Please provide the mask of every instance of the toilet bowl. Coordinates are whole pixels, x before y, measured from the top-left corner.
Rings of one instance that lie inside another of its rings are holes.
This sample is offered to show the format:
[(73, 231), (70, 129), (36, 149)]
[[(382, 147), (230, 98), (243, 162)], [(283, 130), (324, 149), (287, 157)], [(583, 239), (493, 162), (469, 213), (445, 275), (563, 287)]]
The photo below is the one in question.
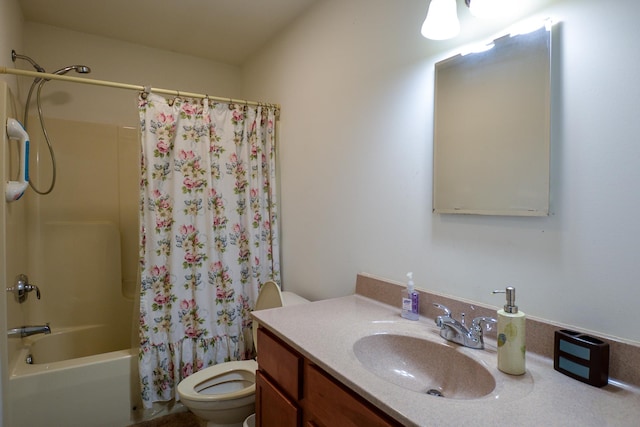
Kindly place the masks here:
[[(196, 415), (208, 422), (207, 427), (241, 427), (243, 422), (247, 417), (255, 412), (255, 373), (258, 368), (256, 360), (242, 360), (222, 363), (206, 368), (191, 375), (183, 380), (178, 384), (177, 391), (180, 399), (187, 408)], [(255, 310), (274, 308), (308, 302), (309, 301), (291, 292), (281, 292), (279, 287), (273, 280), (263, 284), (256, 302)], [(257, 322), (253, 321), (253, 343), (257, 345)]]
[(237, 426), (239, 422), (255, 412), (255, 373), (258, 368), (256, 360), (245, 360), (243, 361), (232, 361), (216, 365), (194, 373), (179, 383), (178, 388), (178, 393), (183, 404), (192, 412), (199, 417), (209, 422), (207, 426)]

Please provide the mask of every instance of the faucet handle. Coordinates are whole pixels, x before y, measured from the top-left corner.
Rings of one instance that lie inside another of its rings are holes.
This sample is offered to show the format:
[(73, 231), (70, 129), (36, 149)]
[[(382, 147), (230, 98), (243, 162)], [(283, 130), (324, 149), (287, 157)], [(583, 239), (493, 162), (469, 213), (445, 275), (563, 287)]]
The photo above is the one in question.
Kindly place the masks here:
[(39, 290), (38, 286), (29, 283), (28, 277), (24, 274), (19, 274), (16, 278), (15, 286), (8, 288), (7, 287), (7, 291), (11, 291), (15, 293), (16, 300), (20, 303), (24, 302), (28, 296), (28, 292), (35, 290), (37, 299), (41, 298), (40, 290)]
[(497, 320), (494, 318), (482, 316), (481, 317), (477, 317), (473, 319), (472, 324), (472, 329), (477, 332), (482, 333), (482, 328), (483, 324), (487, 326), (487, 330), (490, 330), (490, 325), (497, 323)]
[(443, 328), (444, 324), (444, 319), (447, 318), (451, 319), (451, 311), (445, 306), (437, 303), (433, 303), (434, 306), (444, 311), (444, 315), (442, 315), (438, 316), (434, 319), (437, 326), (441, 328)]
[(437, 303), (432, 303), (434, 306), (444, 311), (446, 317), (451, 317), (451, 311), (445, 306), (441, 304)]
[(25, 287), (25, 291), (28, 292), (35, 290), (36, 292), (36, 296), (38, 300), (41, 299), (41, 294), (39, 289), (38, 286), (29, 284), (26, 284)]

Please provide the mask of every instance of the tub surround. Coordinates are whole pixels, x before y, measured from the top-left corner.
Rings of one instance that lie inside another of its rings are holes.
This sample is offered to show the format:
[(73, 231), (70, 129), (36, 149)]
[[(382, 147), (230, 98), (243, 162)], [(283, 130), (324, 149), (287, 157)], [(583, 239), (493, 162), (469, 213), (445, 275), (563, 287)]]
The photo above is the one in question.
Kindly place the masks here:
[(360, 338), (376, 333), (391, 333), (414, 336), (430, 340), (442, 340), (432, 319), (438, 312), (429, 305), (433, 300), (448, 306), (456, 317), (463, 311), (470, 317), (470, 304), (474, 308), (473, 315), (494, 315), (496, 308), (421, 291), (421, 320), (411, 321), (401, 318), (399, 300), (403, 285), (360, 273), (357, 278), (356, 294), (305, 305), (255, 312), (254, 315), (261, 324), (302, 355), (348, 387), (404, 425), (498, 425), (508, 419), (510, 424), (522, 426), (555, 425), (616, 426), (635, 425), (640, 414), (640, 389), (632, 369), (627, 369), (615, 354), (619, 351), (630, 357), (629, 365), (638, 360), (639, 347), (629, 343), (607, 340), (612, 343), (611, 354), (610, 384), (602, 388), (596, 388), (572, 379), (554, 370), (551, 355), (553, 348), (553, 331), (560, 327), (534, 319), (527, 320), (527, 373), (522, 376), (510, 376), (497, 370), (495, 338), (487, 333), (485, 350), (459, 349), (484, 365), (496, 379), (497, 386), (493, 393), (478, 399), (470, 400), (451, 399), (429, 396), (402, 388), (379, 378), (360, 364), (353, 351), (353, 345)]

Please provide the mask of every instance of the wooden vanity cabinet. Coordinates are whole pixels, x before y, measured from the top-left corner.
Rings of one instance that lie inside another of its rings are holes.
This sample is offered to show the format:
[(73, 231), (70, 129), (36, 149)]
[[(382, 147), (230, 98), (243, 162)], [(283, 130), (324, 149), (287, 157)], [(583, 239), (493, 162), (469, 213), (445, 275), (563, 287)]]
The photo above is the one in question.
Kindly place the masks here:
[(301, 416), (302, 412), (300, 404), (302, 397), (303, 357), (295, 352), (263, 328), (259, 328), (257, 336), (259, 352), (258, 357), (259, 370), (256, 374), (256, 427), (296, 427), (301, 425)]
[(323, 370), (302, 356), (268, 331), (261, 327), (258, 331), (258, 342), (259, 352), (258, 359), (259, 369), (256, 376), (256, 427), (350, 427), (395, 427), (401, 425), (329, 375)]
[(363, 399), (354, 392), (337, 381), (317, 366), (310, 363), (305, 363), (304, 390), (305, 396), (304, 417), (308, 427), (332, 427), (336, 426), (345, 427), (389, 427), (401, 425)]
[(256, 402), (257, 426), (272, 426), (295, 427), (300, 425), (301, 416), (301, 412), (296, 402), (292, 400), (279, 389), (277, 385), (272, 382), (259, 371), (256, 374)]

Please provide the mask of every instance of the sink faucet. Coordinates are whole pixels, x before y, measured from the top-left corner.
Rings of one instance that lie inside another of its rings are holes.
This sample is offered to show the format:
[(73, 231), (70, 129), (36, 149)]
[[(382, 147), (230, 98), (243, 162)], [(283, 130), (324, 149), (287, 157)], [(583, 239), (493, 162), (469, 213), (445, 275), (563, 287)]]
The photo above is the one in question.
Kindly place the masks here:
[(451, 317), (451, 313), (449, 309), (443, 305), (437, 303), (433, 303), (434, 306), (444, 311), (444, 315), (437, 316), (435, 319), (436, 326), (440, 327), (440, 336), (449, 341), (457, 343), (470, 348), (479, 349), (484, 349), (483, 334), (483, 324), (487, 325), (496, 323), (496, 319), (488, 317), (480, 317), (474, 318), (470, 329), (467, 329), (465, 324), (464, 313), (462, 315), (462, 322)]
[(44, 325), (25, 326), (14, 328), (8, 330), (8, 337), (25, 337), (30, 336), (36, 334), (50, 334), (51, 330), (48, 322)]

